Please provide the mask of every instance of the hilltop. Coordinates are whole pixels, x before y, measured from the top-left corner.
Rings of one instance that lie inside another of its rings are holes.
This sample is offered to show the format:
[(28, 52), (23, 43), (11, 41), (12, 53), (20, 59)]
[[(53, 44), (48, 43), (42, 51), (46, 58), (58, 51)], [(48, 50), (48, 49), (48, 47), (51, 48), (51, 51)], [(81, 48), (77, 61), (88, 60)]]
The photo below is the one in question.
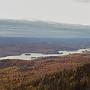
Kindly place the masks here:
[[(3, 90), (11, 90), (10, 88), (14, 88), (12, 90), (23, 90), (21, 89), (20, 88), (22, 84), (24, 88), (26, 87), (29, 88), (24, 90), (34, 90), (30, 88), (32, 84), (30, 83), (33, 81), (40, 80), (38, 79), (42, 78), (47, 75), (53, 75), (54, 73), (63, 72), (63, 70), (64, 70), (68, 71), (72, 69), (72, 70), (76, 70), (77, 68), (87, 64), (90, 64), (90, 53), (86, 53), (88, 54), (76, 54), (67, 56), (59, 57), (53, 57), (43, 58), (35, 60), (30, 61), (18, 60), (1, 60), (0, 63), (0, 88), (3, 88)], [(40, 89), (38, 90), (42, 90), (43, 89)], [(3, 80), (4, 82), (1, 81)], [(5, 89), (8, 88), (10, 89)], [(47, 88), (46, 90), (48, 90)], [(36, 90), (38, 89), (35, 89)]]

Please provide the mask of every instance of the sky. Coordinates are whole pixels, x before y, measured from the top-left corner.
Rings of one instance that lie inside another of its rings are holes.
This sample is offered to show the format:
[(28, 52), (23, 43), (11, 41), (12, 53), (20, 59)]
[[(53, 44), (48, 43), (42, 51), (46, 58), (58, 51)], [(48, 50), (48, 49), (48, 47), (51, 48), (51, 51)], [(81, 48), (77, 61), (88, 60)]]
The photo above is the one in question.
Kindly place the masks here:
[[(24, 20), (32, 20), (30, 21), (36, 20), (40, 20), (48, 22), (54, 21), (55, 22), (71, 24), (75, 24), (90, 25), (90, 0), (0, 0), (0, 19), (12, 19), (19, 20), (17, 19)], [(32, 30), (32, 26), (28, 28), (26, 27), (7, 26), (0, 24), (0, 36), (19, 37), (90, 37), (90, 32), (89, 28), (88, 30), (82, 29), (84, 30), (63, 30), (65, 29), (61, 30), (51, 30), (48, 28), (42, 28), (37, 30), (36, 26), (35, 28), (34, 26)]]
[(64, 23), (80, 24), (89, 25), (90, 25), (90, 0), (0, 0), (0, 19), (20, 19), (33, 20), (37, 20), (52, 21)]

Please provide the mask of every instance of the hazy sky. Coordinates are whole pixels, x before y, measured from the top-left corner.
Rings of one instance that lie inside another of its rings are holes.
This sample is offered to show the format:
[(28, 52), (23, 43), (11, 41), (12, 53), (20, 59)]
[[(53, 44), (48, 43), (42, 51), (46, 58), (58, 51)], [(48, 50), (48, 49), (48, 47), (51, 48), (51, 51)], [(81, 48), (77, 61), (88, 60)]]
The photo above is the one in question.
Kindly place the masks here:
[(89, 2), (90, 0), (0, 0), (0, 19), (35, 19), (49, 21), (63, 22), (68, 23), (87, 24), (89, 24), (90, 26), (90, 2)]

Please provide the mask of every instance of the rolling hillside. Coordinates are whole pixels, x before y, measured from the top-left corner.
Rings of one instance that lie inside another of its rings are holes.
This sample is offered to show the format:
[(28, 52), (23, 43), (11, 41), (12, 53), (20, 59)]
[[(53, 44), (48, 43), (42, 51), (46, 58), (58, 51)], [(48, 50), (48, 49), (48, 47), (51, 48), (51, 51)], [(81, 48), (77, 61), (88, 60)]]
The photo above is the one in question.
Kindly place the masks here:
[[(78, 54), (62, 57), (57, 57), (43, 58), (36, 60), (30, 61), (14, 60), (4, 60), (0, 61), (0, 86), (1, 90), (42, 90), (43, 87), (43, 90), (50, 90), (48, 88), (53, 85), (55, 81), (52, 81), (51, 85), (47, 80), (49, 87), (48, 85), (47, 87), (45, 83), (43, 83), (46, 79), (46, 77), (48, 81), (49, 80), (51, 80), (49, 79), (55, 75), (60, 75), (57, 73), (61, 72), (65, 71), (64, 70), (68, 72), (68, 74), (65, 74), (68, 75), (70, 70), (79, 70), (76, 68), (81, 67), (83, 67), (83, 65), (86, 65), (85, 67), (90, 68), (88, 67), (87, 67), (87, 63), (89, 66), (90, 62), (90, 54), (88, 53), (86, 54)], [(89, 76), (87, 78), (85, 75), (90, 73), (90, 72), (85, 72), (85, 70), (83, 70), (84, 77), (83, 80), (85, 77), (85, 82)], [(61, 90), (67, 90), (67, 89), (62, 88)], [(68, 79), (71, 78), (71, 74), (68, 78)], [(52, 90), (56, 90), (54, 88), (54, 86)], [(53, 79), (57, 80), (56, 77)], [(89, 89), (85, 89), (85, 90), (89, 90), (90, 88)], [(57, 78), (61, 78), (60, 76)], [(43, 78), (43, 82), (41, 82), (42, 80)], [(68, 90), (72, 90), (72, 89), (68, 89)], [(77, 90), (77, 89), (73, 89), (75, 90)], [(78, 90), (80, 90), (82, 89), (78, 89)], [(72, 81), (74, 84), (73, 80)], [(89, 69), (85, 69), (87, 70)], [(66, 76), (65, 77), (66, 80)], [(62, 78), (64, 78), (63, 76)], [(62, 82), (64, 82), (63, 80)], [(46, 89), (44, 88), (46, 87)], [(59, 90), (58, 88), (57, 90)], [(46, 76), (47, 75), (49, 76)]]

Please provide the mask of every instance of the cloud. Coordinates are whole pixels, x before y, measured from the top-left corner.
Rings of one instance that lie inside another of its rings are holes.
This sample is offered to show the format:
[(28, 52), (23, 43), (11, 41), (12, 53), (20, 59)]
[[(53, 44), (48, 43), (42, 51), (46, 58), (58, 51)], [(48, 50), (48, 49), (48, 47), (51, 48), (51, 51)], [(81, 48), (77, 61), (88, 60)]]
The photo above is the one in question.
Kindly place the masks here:
[(86, 3), (90, 3), (90, 0), (77, 0), (75, 1)]

